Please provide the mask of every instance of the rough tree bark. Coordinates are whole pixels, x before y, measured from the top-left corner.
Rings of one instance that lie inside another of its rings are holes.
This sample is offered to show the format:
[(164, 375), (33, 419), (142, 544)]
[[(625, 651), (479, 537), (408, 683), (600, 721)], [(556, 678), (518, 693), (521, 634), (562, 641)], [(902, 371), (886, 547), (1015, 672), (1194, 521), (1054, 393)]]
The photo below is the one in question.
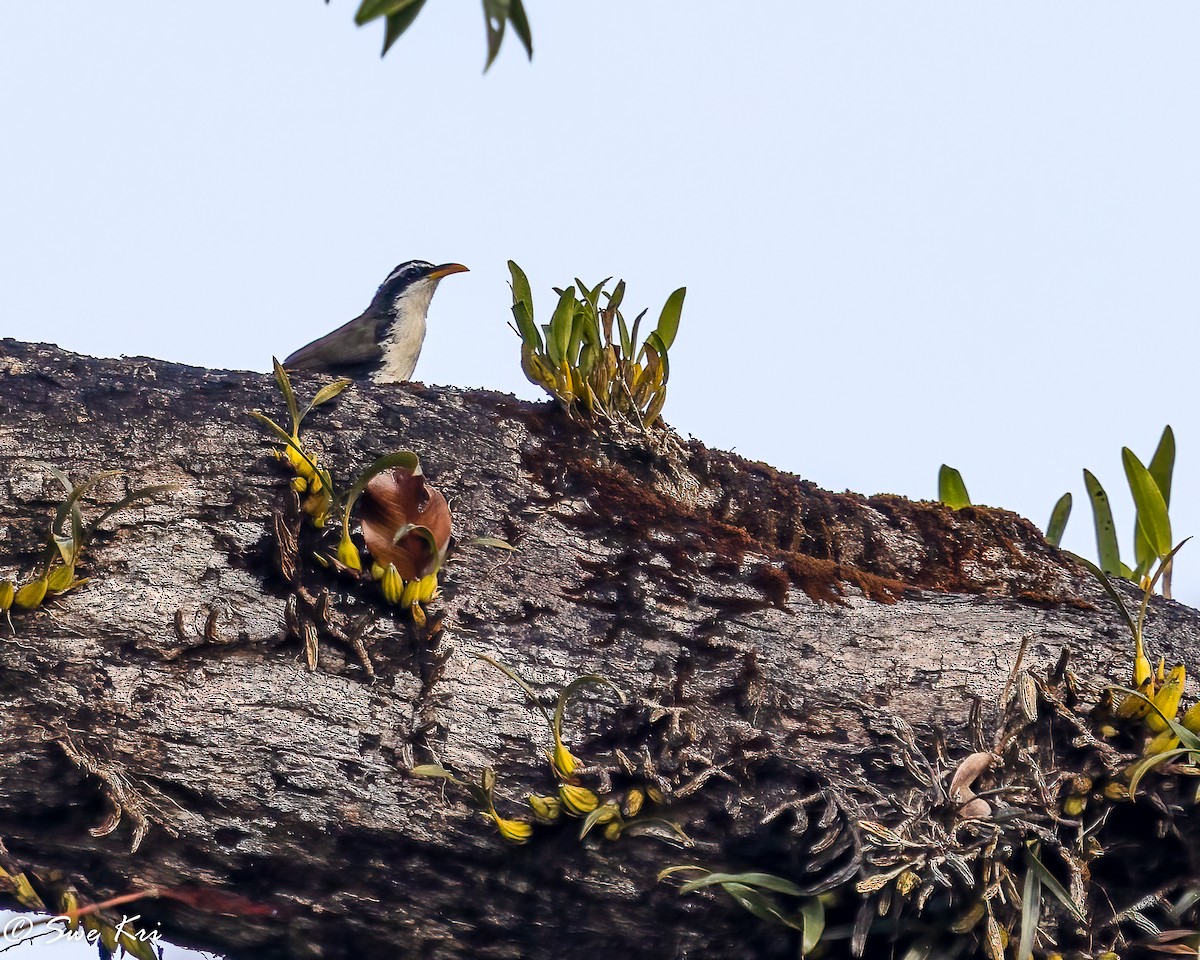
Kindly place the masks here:
[[(969, 713), (977, 700), (988, 728), (1025, 637), (1024, 664), (1044, 671), (1069, 647), (1080, 675), (1101, 681), (1128, 673), (1125, 629), (1096, 587), (1025, 520), (1002, 511), (835, 493), (694, 442), (672, 450), (595, 437), (552, 405), (445, 387), (359, 385), (313, 415), (308, 432), (341, 477), (393, 449), (412, 448), (454, 509), (456, 537), (503, 536), (520, 552), (457, 549), (425, 631), (309, 561), (349, 617), (377, 608), (380, 617), (366, 637), (374, 680), (351, 652), (323, 638), (317, 672), (308, 672), (283, 622), (287, 588), (277, 571), (272, 515), (286, 500), (287, 477), (250, 410), (283, 411), (270, 376), (198, 369), (143, 359), (99, 360), (6, 340), (0, 346), (0, 577), (29, 573), (60, 491), (39, 460), (81, 478), (108, 468), (127, 472), (98, 486), (88, 502), (114, 502), (133, 484), (178, 483), (178, 493), (114, 521), (87, 554), (88, 585), (16, 621), (16, 634), (0, 641), (0, 834), (13, 859), (48, 889), (70, 880), (86, 902), (152, 885), (230, 893), (274, 909), (271, 915), (193, 909), (164, 899), (136, 904), (174, 940), (243, 957), (568, 957), (604, 951), (634, 957), (794, 956), (790, 932), (760, 923), (720, 896), (681, 896), (654, 873), (671, 862), (782, 872), (816, 888), (851, 879), (861, 860), (860, 819), (887, 819), (886, 797), (904, 783), (891, 733), (901, 717), (933, 755), (939, 737), (950, 759), (973, 751)], [(507, 846), (459, 793), (407, 772), (436, 758), (466, 777), (493, 766), (510, 816), (525, 792), (548, 792), (545, 724), (510, 680), (472, 655), (480, 651), (503, 661), (550, 697), (580, 673), (608, 676), (629, 695), (626, 707), (593, 692), (568, 713), (567, 740), (575, 754), (627, 785), (647, 772), (668, 794), (662, 814), (683, 826), (696, 843), (686, 851), (653, 837), (578, 840), (578, 822), (539, 831), (526, 847)], [(1153, 604), (1155, 647), (1171, 662), (1196, 662), (1200, 617), (1184, 606)], [(96, 838), (121, 776), (128, 785), (120, 828)], [(615, 749), (639, 760), (636, 776), (614, 764)], [(140, 815), (150, 824), (138, 850), (130, 852)], [(297, 377), (297, 391), (310, 396), (317, 380)]]

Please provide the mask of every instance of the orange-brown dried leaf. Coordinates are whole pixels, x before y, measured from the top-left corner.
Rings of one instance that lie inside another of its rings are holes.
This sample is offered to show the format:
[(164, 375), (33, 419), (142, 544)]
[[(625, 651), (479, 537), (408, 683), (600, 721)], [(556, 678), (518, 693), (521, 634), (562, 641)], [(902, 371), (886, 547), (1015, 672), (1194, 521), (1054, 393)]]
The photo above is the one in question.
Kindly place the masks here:
[[(452, 517), (446, 499), (428, 483), (425, 476), (402, 467), (378, 474), (370, 480), (361, 498), (360, 520), (365, 544), (374, 561), (384, 567), (394, 563), (403, 581), (419, 579), (436, 569), (439, 558), (447, 548), (451, 534)], [(430, 530), (437, 545), (436, 555), (426, 538), (415, 532), (409, 533), (393, 544), (396, 533), (407, 526), (423, 526)]]

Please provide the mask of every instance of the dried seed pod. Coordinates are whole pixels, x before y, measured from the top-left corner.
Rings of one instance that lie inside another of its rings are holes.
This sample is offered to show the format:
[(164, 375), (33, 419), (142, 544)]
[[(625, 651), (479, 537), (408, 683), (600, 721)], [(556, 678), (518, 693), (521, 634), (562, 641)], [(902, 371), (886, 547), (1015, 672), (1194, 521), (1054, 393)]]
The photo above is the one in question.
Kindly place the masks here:
[(309, 621), (302, 624), (302, 633), (305, 663), (307, 668), (311, 673), (317, 670), (319, 642), (318, 631), (315, 625)]

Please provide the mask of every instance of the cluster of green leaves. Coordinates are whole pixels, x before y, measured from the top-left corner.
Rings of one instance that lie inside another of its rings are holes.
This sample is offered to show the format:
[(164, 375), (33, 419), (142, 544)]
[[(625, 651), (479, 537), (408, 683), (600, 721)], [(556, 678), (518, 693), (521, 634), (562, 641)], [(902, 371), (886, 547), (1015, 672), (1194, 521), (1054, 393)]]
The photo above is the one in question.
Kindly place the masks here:
[(137, 503), (177, 489), (174, 485), (150, 485), (136, 489), (114, 504), (106, 508), (91, 522), (85, 524), (80, 503), (84, 495), (101, 481), (122, 475), (122, 471), (105, 471), (92, 476), (78, 484), (73, 483), (65, 472), (49, 464), (41, 464), (62, 486), (66, 494), (58, 506), (48, 532), (46, 546), (38, 571), (32, 579), (19, 588), (10, 580), (0, 580), (0, 611), (8, 616), (11, 608), (28, 611), (38, 608), (49, 598), (64, 594), (86, 583), (87, 579), (77, 578), (76, 571), (84, 550), (93, 540), (100, 526), (111, 517)]
[(678, 288), (667, 298), (655, 329), (639, 342), (639, 329), (647, 311), (643, 310), (629, 327), (620, 309), (626, 291), (623, 279), (611, 292), (605, 289), (611, 277), (591, 288), (579, 281), (565, 289), (554, 288), (559, 300), (548, 324), (536, 325), (530, 282), (519, 266), (509, 260), (515, 328), (522, 341), (522, 367), (527, 377), (560, 401), (568, 411), (583, 409), (590, 415), (629, 422), (647, 429), (657, 421), (665, 403), (669, 372), (668, 353), (678, 331), (686, 288)]
[[(659, 881), (680, 873), (697, 873), (698, 878), (685, 882), (679, 891), (682, 895), (717, 885), (737, 903), (759, 919), (788, 927), (800, 933), (800, 958), (805, 957), (817, 947), (825, 931), (825, 912), (823, 900), (818, 896), (808, 896), (794, 883), (774, 874), (746, 872), (733, 874), (713, 872), (696, 865), (676, 865), (663, 869), (658, 875)], [(772, 893), (801, 900), (797, 910), (782, 909)]]
[[(481, 0), (487, 33), (487, 57), (485, 72), (493, 63), (500, 50), (507, 27), (510, 23), (531, 60), (533, 50), (531, 31), (522, 0)], [(386, 55), (389, 49), (412, 24), (422, 10), (426, 0), (363, 0), (355, 16), (356, 23), (361, 26), (379, 19), (385, 20), (385, 33), (382, 54)]]
[[(1172, 553), (1172, 535), (1169, 510), (1175, 455), (1175, 437), (1169, 424), (1164, 430), (1154, 454), (1147, 467), (1129, 447), (1122, 448), (1122, 459), (1127, 481), (1136, 510), (1134, 537), (1135, 567), (1130, 567), (1122, 561), (1109, 498), (1096, 476), (1088, 469), (1083, 470), (1084, 483), (1092, 505), (1100, 570), (1110, 576), (1119, 576), (1143, 585), (1153, 569)], [(943, 463), (938, 475), (938, 500), (955, 510), (972, 504), (960, 471)], [(1056, 546), (1060, 545), (1072, 508), (1072, 495), (1068, 492), (1055, 503), (1046, 531), (1046, 540)], [(1164, 597), (1170, 597), (1171, 568), (1167, 563), (1162, 579)]]

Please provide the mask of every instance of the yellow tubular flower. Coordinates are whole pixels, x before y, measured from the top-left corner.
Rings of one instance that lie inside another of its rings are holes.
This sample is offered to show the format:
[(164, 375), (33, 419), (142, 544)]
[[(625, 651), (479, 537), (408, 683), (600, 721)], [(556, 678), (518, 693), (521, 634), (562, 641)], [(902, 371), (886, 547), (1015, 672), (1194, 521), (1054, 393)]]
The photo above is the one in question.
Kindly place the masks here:
[(389, 564), (380, 583), (383, 595), (386, 601), (391, 604), (398, 604), (402, 598), (403, 590), (403, 582), (394, 564)]
[(1177, 715), (1186, 680), (1186, 668), (1181, 664), (1172, 669), (1168, 677), (1153, 699), (1154, 705), (1157, 709), (1149, 712), (1146, 717), (1146, 724), (1153, 731), (1157, 733), (1168, 729), (1168, 723), (1163, 719), (1173, 720)]
[(505, 819), (493, 813), (489, 815), (506, 841), (516, 844), (523, 844), (531, 838), (533, 831), (533, 825), (527, 821), (512, 819)]

